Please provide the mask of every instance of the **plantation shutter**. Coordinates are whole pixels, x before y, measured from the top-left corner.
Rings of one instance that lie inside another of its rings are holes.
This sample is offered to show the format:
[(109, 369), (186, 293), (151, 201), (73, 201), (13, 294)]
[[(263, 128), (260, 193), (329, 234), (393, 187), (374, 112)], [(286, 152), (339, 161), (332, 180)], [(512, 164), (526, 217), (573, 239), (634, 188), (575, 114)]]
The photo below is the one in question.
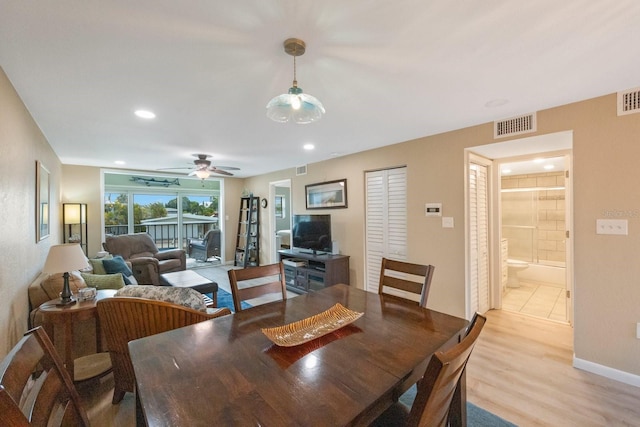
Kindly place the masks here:
[(366, 173), (365, 181), (366, 191), (365, 223), (366, 255), (366, 280), (365, 289), (372, 292), (377, 292), (378, 288), (381, 259), (384, 257), (397, 260), (407, 260), (407, 189), (406, 168), (402, 167)]
[(489, 309), (489, 259), (488, 234), (489, 230), (488, 223), (488, 183), (487, 166), (476, 163), (470, 163), (468, 188), (469, 192), (469, 208), (470, 234), (469, 238), (470, 256), (470, 313), (477, 311), (483, 313)]

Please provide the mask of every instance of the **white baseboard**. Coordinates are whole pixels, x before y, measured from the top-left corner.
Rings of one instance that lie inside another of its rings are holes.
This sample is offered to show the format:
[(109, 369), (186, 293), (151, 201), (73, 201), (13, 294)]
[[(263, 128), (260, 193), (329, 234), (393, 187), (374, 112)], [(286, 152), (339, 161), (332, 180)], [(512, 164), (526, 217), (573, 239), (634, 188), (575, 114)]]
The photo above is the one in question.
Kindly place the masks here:
[(585, 360), (574, 357), (573, 358), (573, 366), (576, 368), (602, 376), (611, 379), (634, 386), (640, 387), (640, 376), (632, 374)]

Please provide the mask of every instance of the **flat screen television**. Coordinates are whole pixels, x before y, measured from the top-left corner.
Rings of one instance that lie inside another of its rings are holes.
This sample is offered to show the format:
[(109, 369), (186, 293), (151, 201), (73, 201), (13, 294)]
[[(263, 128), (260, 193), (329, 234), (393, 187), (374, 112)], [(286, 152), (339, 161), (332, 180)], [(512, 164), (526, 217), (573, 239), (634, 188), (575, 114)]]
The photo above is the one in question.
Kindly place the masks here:
[(328, 214), (315, 214), (311, 215), (293, 215), (292, 243), (292, 247), (302, 252), (316, 253), (321, 252), (331, 253), (332, 249), (331, 222), (331, 216)]

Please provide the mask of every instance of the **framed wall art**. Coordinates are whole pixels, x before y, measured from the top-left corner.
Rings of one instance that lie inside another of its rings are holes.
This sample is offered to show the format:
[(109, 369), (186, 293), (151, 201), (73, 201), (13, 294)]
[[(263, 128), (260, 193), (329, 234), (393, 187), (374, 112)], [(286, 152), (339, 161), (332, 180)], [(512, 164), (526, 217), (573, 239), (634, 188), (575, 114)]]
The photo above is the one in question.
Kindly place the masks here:
[(347, 184), (346, 179), (342, 179), (333, 181), (307, 185), (305, 186), (306, 202), (306, 209), (312, 209), (343, 208), (347, 208)]

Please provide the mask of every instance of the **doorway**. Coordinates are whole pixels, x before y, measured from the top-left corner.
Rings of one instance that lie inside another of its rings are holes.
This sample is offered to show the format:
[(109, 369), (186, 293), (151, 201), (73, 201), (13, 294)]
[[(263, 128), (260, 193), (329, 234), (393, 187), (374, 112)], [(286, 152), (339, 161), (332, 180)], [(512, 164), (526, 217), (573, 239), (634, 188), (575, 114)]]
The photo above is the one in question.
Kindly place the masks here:
[(290, 249), (291, 245), (291, 224), (292, 214), (291, 179), (270, 182), (269, 187), (268, 218), (270, 241), (270, 245), (269, 256), (272, 263), (279, 262), (278, 251), (282, 249)]
[[(481, 282), (473, 282), (474, 272), (489, 271), (489, 308), (510, 310), (571, 324), (573, 316), (572, 302), (573, 288), (571, 231), (572, 225), (571, 184), (571, 152), (573, 136), (570, 131), (474, 147), (467, 150), (466, 208), (467, 222), (466, 238), (467, 256), (467, 314), (469, 318), (476, 307), (472, 305), (474, 295), (479, 295), (476, 288)], [(474, 165), (474, 155), (485, 159), (489, 171), (488, 222), (489, 244), (488, 257), (473, 256), (472, 241), (482, 234), (481, 223), (473, 220), (473, 206), (477, 204), (476, 194), (471, 187), (471, 169)], [(544, 309), (538, 310), (542, 298), (549, 307), (549, 312), (543, 315)], [(551, 169), (542, 169), (545, 165)]]
[(536, 156), (514, 160), (504, 159), (498, 162), (500, 177), (499, 187), (501, 264), (507, 266), (507, 277), (502, 283), (502, 309), (545, 319), (565, 322), (569, 322), (570, 300), (567, 285), (566, 265), (568, 240), (566, 223), (568, 202), (567, 194), (568, 180), (567, 155)]

